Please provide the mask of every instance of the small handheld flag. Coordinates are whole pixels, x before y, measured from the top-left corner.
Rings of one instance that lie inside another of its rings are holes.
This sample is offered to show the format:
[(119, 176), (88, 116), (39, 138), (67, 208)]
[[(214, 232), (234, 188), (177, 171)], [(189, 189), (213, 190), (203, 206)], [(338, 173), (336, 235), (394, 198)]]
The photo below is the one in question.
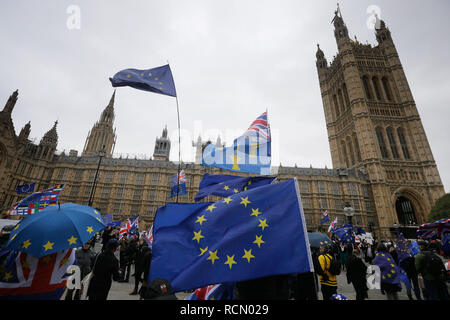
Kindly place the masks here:
[(34, 192), (35, 184), (37, 183), (33, 182), (35, 183), (26, 184), (26, 185), (17, 186), (16, 190), (17, 192), (17, 194), (31, 193)]
[(330, 216), (329, 218), (328, 212), (326, 209), (323, 213), (323, 216), (320, 222), (320, 225), (324, 224), (326, 222), (330, 221)]

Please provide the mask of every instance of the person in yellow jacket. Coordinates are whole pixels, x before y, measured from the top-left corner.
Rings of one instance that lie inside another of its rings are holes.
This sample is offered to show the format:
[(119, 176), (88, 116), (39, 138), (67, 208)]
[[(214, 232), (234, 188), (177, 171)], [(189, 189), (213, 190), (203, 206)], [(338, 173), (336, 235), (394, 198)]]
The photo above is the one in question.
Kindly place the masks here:
[(323, 300), (330, 300), (332, 295), (337, 293), (337, 276), (332, 274), (328, 271), (331, 264), (331, 260), (335, 258), (329, 253), (330, 250), (328, 246), (320, 246), (320, 254), (318, 258), (319, 263), (321, 268), (323, 272), (320, 272), (319, 275)]

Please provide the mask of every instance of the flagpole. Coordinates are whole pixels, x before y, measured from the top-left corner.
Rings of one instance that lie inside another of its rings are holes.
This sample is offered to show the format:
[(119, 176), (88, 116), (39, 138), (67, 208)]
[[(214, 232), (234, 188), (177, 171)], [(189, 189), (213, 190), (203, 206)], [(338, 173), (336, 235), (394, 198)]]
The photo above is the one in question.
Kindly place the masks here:
[[(179, 151), (178, 153), (179, 155), (178, 160), (179, 158), (178, 168), (177, 175), (176, 173), (177, 179), (177, 190), (176, 203), (178, 203), (179, 187), (179, 174), (181, 170), (181, 138), (180, 119), (179, 104), (178, 100), (178, 96), (176, 91), (176, 87), (174, 79), (173, 79), (175, 94), (177, 109), (178, 130)], [(170, 65), (168, 60), (167, 62), (170, 69)], [(171, 71), (172, 75), (174, 74)], [(174, 78), (173, 75), (172, 78)]]

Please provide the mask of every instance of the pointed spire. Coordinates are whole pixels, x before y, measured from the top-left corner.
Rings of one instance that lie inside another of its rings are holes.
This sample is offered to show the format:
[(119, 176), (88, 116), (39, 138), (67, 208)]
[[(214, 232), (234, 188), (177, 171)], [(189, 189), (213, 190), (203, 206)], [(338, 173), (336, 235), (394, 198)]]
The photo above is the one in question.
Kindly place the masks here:
[(40, 142), (41, 145), (45, 145), (50, 146), (56, 148), (58, 140), (58, 136), (56, 128), (57, 128), (58, 120), (56, 120), (53, 126), (43, 137)]
[(14, 107), (18, 98), (18, 89), (15, 90), (8, 99), (3, 110), (3, 112), (5, 112), (11, 114)]

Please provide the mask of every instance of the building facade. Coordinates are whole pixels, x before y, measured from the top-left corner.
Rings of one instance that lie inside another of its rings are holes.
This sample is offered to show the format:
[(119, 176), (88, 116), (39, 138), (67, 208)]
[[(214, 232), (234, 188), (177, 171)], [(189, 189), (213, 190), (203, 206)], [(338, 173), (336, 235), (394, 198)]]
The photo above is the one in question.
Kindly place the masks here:
[[(330, 65), (318, 46), (316, 61), (333, 165), (332, 169), (285, 167), (281, 165), (273, 170), (279, 181), (297, 177), (309, 232), (320, 230), (319, 220), (325, 210), (341, 224), (347, 221), (344, 208), (351, 207), (354, 213), (352, 223), (375, 233), (378, 238), (391, 238), (396, 227), (413, 236), (418, 225), (424, 222), (435, 201), (444, 194), (444, 189), (412, 95), (389, 30), (383, 21), (376, 33), (378, 46), (365, 45), (349, 38), (348, 31), (340, 13), (336, 12), (333, 22), (338, 53)], [(5, 214), (12, 205), (23, 197), (15, 192), (18, 185), (36, 182), (36, 191), (60, 184), (66, 184), (59, 198), (61, 203), (72, 202), (87, 205), (92, 194), (92, 205), (103, 214), (113, 213), (115, 221), (139, 215), (142, 229), (151, 225), (157, 208), (170, 201), (170, 182), (179, 165), (169, 160), (171, 146), (166, 127), (156, 141), (152, 160), (145, 160), (113, 157), (116, 136), (114, 126), (115, 91), (100, 117), (88, 134), (82, 153), (72, 150), (68, 154), (56, 152), (58, 141), (56, 121), (37, 145), (28, 139), (32, 123), (27, 123), (17, 136), (12, 121), (12, 114), (18, 98), (17, 90), (9, 98), (0, 114), (0, 211)], [(204, 174), (230, 174), (230, 172), (200, 165), (202, 151), (206, 144), (198, 137), (195, 163), (181, 163), (187, 175), (187, 194), (179, 197), (179, 202), (192, 203)], [(201, 201), (217, 201), (218, 197), (210, 196)], [(95, 188), (93, 182), (99, 167)], [(250, 176), (245, 173), (232, 173), (241, 176)], [(219, 138), (216, 145), (222, 144)]]

